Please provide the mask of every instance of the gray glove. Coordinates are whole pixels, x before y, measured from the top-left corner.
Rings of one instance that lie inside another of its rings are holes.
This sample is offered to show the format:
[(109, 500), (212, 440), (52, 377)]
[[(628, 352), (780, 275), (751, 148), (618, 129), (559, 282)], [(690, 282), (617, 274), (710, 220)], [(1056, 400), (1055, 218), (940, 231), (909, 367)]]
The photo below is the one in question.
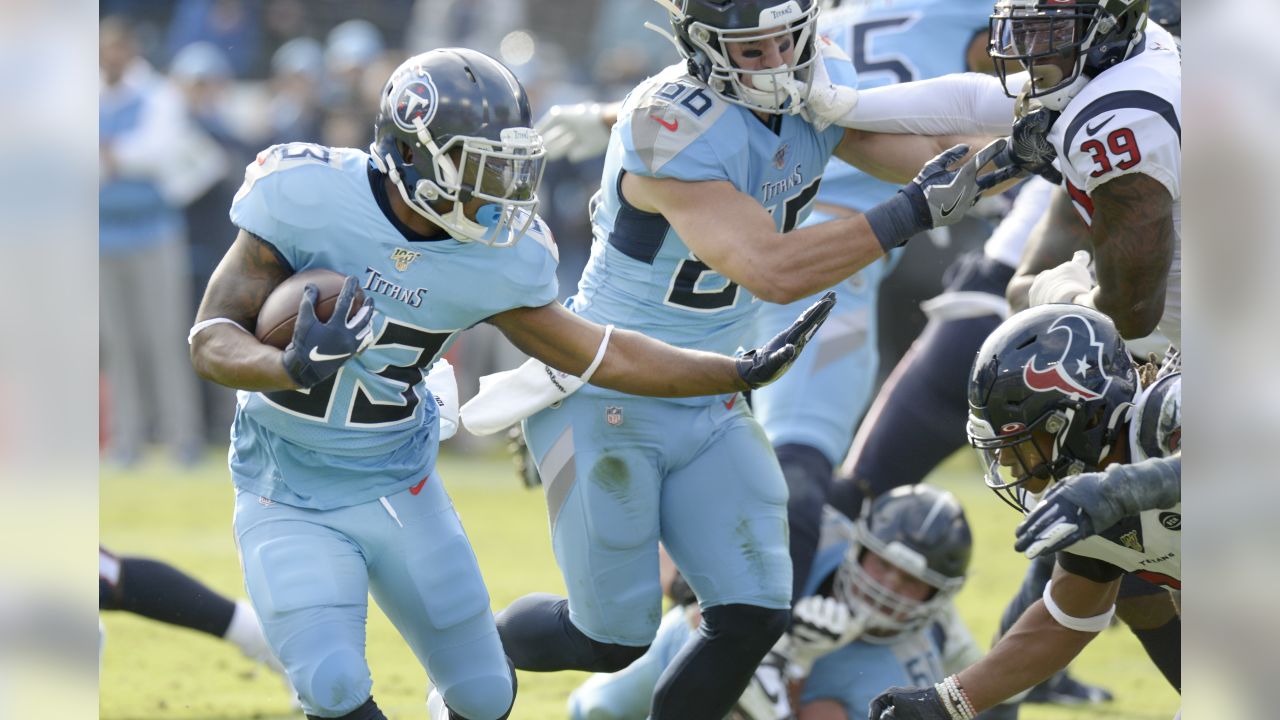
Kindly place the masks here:
[(1169, 458), (1154, 458), (1135, 464), (1125, 465), (1113, 464), (1103, 472), (1081, 474), (1058, 482), (1016, 530), (1015, 550), (1023, 552), (1029, 557), (1055, 553), (1111, 527), (1124, 518), (1136, 515), (1146, 510), (1171, 507), (1180, 501), (1180, 455)]
[(922, 231), (957, 223), (978, 200), (982, 192), (1015, 175), (1018, 170), (1014, 167), (1011, 172), (1003, 170), (979, 178), (978, 171), (1004, 150), (1007, 143), (1006, 139), (996, 139), (955, 170), (950, 168), (969, 152), (969, 145), (957, 145), (938, 155), (925, 165), (913, 181), (902, 188), (891, 198), (868, 211), (864, 214), (885, 251), (905, 244), (909, 238)]
[(1046, 136), (1060, 113), (1041, 107), (1027, 113), (1014, 122), (1007, 147), (993, 161), (998, 168), (1015, 167), (1028, 173), (1037, 174), (1056, 185), (1061, 185), (1064, 176), (1052, 165), (1057, 156), (1056, 150)]

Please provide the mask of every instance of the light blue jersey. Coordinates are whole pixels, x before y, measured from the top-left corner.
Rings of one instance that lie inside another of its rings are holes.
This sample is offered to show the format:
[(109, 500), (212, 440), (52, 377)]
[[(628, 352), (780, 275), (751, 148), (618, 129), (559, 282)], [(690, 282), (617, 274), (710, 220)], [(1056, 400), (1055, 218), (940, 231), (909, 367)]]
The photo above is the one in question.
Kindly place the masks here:
[(374, 343), (343, 366), (336, 375), (307, 391), (241, 392), (232, 431), (231, 470), (237, 487), (277, 502), (312, 509), (347, 507), (396, 493), (423, 480), (432, 470), (438, 448), (438, 410), (423, 381), (425, 371), (445, 350), (458, 332), (516, 306), (542, 306), (556, 299), (556, 250), (550, 233), (540, 220), (515, 247), (504, 248), (421, 236), (394, 218), (382, 175), (371, 168), (369, 155), (359, 150), (298, 143), (270, 147), (248, 166), (245, 180), (230, 210), (233, 223), (269, 243), (294, 272), (323, 267), (359, 278), (364, 294), (375, 302)]
[[(624, 101), (607, 150), (600, 194), (593, 200), (593, 248), (571, 308), (586, 318), (638, 331), (678, 346), (733, 355), (749, 337), (751, 321), (758, 306), (752, 294), (698, 260), (661, 215), (643, 212), (629, 205), (619, 192), (623, 173), (688, 181), (723, 180), (756, 199), (773, 214), (780, 232), (794, 229), (810, 212), (825, 166), (845, 131), (835, 126), (818, 133), (808, 121), (794, 115), (773, 116), (767, 124), (745, 108), (717, 99), (679, 63), (640, 84)], [(843, 82), (849, 66), (831, 65), (834, 81)], [(686, 401), (693, 404), (707, 404), (706, 398)]]
[[(876, 302), (880, 285), (902, 255), (899, 250), (833, 287), (838, 301), (830, 317), (785, 377), (753, 394), (753, 407), (774, 446), (794, 443), (816, 448), (834, 465), (839, 465), (849, 447), (858, 421), (871, 399), (879, 364)], [(820, 16), (820, 32), (849, 55), (857, 72), (857, 85), (861, 89), (967, 71), (966, 53), (976, 33), (985, 31), (991, 9), (989, 0), (865, 0), (845, 3), (835, 10)], [(899, 187), (879, 180), (834, 157), (827, 166), (816, 197), (817, 209), (805, 225), (835, 219), (840, 211), (863, 212), (891, 197)], [(756, 321), (753, 345), (761, 344), (788, 326), (803, 309), (817, 300), (817, 295), (785, 305), (765, 304)]]

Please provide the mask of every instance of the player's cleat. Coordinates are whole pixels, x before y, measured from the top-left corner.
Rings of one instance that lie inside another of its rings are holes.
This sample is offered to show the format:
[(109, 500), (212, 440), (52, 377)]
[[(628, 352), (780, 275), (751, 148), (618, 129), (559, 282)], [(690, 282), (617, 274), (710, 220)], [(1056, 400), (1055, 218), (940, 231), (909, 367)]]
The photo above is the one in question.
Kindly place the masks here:
[(1094, 704), (1109, 702), (1113, 699), (1112, 693), (1104, 688), (1087, 684), (1072, 677), (1065, 670), (1056, 674), (1030, 690), (1023, 702), (1041, 704), (1074, 705)]

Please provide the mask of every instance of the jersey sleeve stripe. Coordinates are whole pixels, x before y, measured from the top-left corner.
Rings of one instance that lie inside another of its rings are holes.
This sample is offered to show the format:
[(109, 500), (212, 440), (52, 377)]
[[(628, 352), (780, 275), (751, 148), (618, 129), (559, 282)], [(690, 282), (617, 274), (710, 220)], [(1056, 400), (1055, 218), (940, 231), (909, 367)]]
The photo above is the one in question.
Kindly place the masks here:
[(1073, 140), (1086, 123), (1103, 113), (1128, 108), (1133, 108), (1147, 110), (1161, 115), (1174, 131), (1181, 142), (1181, 127), (1176, 111), (1172, 104), (1163, 98), (1145, 91), (1132, 90), (1113, 93), (1098, 99), (1088, 105), (1072, 120), (1066, 132), (1063, 147), (1068, 148), (1074, 147)]
[(660, 214), (642, 211), (629, 204), (622, 195), (621, 183), (626, 172), (619, 172), (616, 191), (619, 205), (613, 226), (608, 236), (608, 243), (630, 258), (649, 265), (653, 264), (662, 246), (670, 226), (665, 217)]

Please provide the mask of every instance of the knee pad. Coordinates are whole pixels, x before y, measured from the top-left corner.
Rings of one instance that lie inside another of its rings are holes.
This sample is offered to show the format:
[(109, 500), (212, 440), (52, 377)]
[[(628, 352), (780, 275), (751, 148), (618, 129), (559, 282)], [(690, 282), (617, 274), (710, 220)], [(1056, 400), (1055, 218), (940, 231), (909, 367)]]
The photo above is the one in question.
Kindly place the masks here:
[(288, 667), (289, 678), (299, 695), (307, 712), (325, 717), (339, 717), (358, 709), (371, 697), (372, 681), (370, 671), (361, 653), (350, 647), (340, 647), (331, 650), (318, 661), (303, 667)]
[[(451, 685), (447, 691), (445, 702), (450, 720), (507, 720), (512, 712), (518, 685), (516, 673), (513, 663), (508, 657), (508, 682), (497, 683), (492, 676), (479, 677)], [(467, 714), (459, 713), (455, 708), (462, 708)]]
[(754, 654), (762, 657), (777, 641), (790, 623), (790, 609), (774, 609), (742, 604), (729, 604), (707, 608), (702, 611), (702, 627), (699, 631), (710, 640), (736, 645), (741, 652)]

